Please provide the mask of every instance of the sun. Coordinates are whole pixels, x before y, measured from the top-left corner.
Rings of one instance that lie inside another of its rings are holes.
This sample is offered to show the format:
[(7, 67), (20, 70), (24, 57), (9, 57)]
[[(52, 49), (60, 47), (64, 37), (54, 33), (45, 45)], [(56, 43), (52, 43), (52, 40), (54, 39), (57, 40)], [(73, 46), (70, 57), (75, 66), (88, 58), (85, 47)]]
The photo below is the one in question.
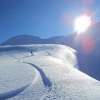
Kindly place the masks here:
[(83, 33), (85, 30), (86, 32), (86, 30), (91, 24), (91, 18), (88, 16), (86, 15), (82, 15), (84, 16), (81, 16), (75, 19), (75, 29), (77, 32), (79, 34)]

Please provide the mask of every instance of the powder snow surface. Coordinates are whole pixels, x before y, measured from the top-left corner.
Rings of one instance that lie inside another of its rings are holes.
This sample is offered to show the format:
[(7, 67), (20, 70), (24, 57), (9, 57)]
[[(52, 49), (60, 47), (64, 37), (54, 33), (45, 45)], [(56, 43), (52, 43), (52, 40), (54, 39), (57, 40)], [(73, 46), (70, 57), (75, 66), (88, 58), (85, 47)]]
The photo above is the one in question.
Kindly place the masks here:
[[(49, 45), (51, 44), (47, 45), (43, 44), (41, 45), (37, 44), (39, 45), (10, 46), (1, 46), (0, 49), (0, 100), (5, 100), (3, 99), (12, 100), (61, 100), (100, 100), (100, 82), (83, 73), (79, 71), (78, 66), (76, 55), (76, 51), (72, 49), (69, 47), (61, 45)], [(30, 54), (31, 50), (33, 53), (33, 55)]]

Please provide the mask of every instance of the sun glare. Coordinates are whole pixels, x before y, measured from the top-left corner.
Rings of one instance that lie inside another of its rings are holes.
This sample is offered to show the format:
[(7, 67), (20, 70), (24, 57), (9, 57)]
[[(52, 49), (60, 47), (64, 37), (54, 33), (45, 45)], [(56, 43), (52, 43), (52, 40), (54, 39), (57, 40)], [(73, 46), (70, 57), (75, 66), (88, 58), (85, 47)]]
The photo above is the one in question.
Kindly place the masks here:
[(75, 29), (78, 33), (79, 34), (85, 31), (86, 31), (86, 30), (91, 24), (91, 20), (89, 16), (88, 16), (85, 15), (81, 16), (77, 18), (76, 17), (75, 24)]

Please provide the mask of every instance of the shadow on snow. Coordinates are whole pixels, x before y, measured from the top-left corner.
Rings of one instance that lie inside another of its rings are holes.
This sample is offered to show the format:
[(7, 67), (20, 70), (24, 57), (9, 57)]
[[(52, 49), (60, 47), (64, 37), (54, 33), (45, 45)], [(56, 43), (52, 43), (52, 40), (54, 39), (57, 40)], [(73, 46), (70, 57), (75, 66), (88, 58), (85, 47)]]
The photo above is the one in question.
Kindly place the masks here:
[(29, 84), (15, 90), (9, 91), (10, 92), (5, 92), (0, 94), (0, 100), (4, 100), (15, 96), (20, 93), (28, 87), (31, 83)]
[(42, 78), (42, 80), (45, 86), (49, 87), (53, 86), (52, 85), (50, 81), (45, 74), (39, 67), (34, 64), (29, 63), (25, 62), (22, 62), (28, 64), (32, 66), (38, 71), (39, 71), (40, 74)]

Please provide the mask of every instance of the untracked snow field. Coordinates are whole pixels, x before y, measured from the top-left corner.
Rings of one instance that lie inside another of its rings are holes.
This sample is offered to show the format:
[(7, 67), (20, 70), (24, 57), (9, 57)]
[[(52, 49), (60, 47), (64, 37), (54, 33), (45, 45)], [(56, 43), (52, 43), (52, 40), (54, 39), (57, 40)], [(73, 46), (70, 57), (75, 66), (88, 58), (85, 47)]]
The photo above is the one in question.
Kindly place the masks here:
[[(4, 99), (11, 100), (100, 100), (100, 82), (83, 73), (79, 71), (77, 59), (76, 54), (77, 52), (71, 48), (66, 46), (55, 44), (51, 44), (47, 45), (43, 44), (42, 45), (38, 44), (39, 45), (32, 45), (12, 46), (1, 46), (0, 49), (0, 100), (6, 100)], [(33, 53), (33, 55), (30, 54), (31, 50)]]

